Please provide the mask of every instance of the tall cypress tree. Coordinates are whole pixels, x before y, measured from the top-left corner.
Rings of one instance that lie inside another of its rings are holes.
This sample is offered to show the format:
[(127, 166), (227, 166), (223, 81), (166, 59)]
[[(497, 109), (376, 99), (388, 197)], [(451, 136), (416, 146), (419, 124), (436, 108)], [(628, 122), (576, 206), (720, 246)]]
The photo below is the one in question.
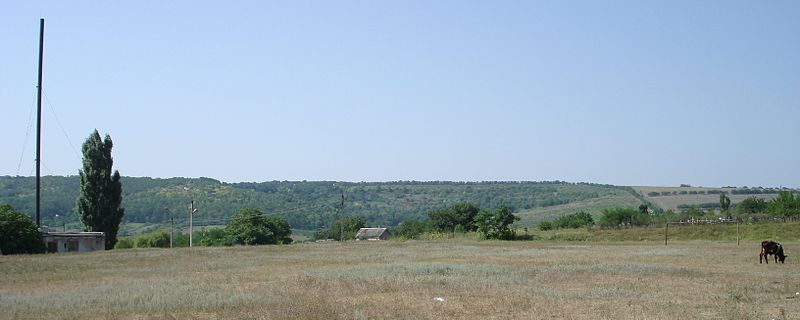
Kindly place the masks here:
[(113, 160), (111, 154), (113, 144), (110, 136), (106, 135), (103, 141), (96, 129), (85, 142), (82, 147), (83, 159), (83, 169), (79, 170), (80, 180), (80, 195), (77, 201), (78, 211), (85, 231), (105, 232), (105, 249), (112, 249), (116, 243), (119, 225), (124, 214), (124, 209), (120, 207), (122, 198), (120, 176), (119, 171), (112, 172)]

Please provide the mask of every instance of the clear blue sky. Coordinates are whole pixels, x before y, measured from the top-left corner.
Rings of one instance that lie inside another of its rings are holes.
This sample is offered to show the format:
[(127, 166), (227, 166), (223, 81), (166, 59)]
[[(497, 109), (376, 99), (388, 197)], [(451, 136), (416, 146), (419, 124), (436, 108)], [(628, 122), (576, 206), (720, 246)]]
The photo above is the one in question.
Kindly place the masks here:
[(35, 99), (39, 16), (46, 17), (44, 83), (43, 174), (76, 175), (80, 166), (80, 145), (95, 128), (113, 137), (115, 166), (124, 176), (209, 177), (225, 181), (310, 180), (374, 181), (407, 180), (567, 180), (627, 185), (800, 186), (800, 1), (635, 1), (5, 1), (0, 4), (0, 151), (0, 175), (34, 175), (34, 126), (29, 126)]

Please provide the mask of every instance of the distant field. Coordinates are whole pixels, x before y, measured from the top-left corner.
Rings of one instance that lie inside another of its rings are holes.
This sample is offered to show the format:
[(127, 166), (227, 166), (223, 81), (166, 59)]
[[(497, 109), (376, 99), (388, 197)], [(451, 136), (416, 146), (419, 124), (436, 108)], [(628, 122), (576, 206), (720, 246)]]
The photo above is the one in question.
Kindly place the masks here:
[(620, 190), (616, 194), (593, 199), (585, 200), (567, 204), (561, 205), (523, 210), (516, 213), (520, 218), (516, 225), (522, 227), (535, 227), (539, 221), (548, 220), (552, 220), (558, 217), (582, 211), (592, 214), (596, 218), (600, 216), (603, 209), (617, 207), (626, 207), (637, 208), (642, 202), (628, 192)]
[(699, 205), (705, 203), (719, 203), (719, 194), (695, 194), (656, 196), (648, 196), (647, 194), (651, 192), (662, 192), (699, 191), (720, 190), (725, 191), (730, 199), (732, 204), (738, 203), (749, 197), (754, 197), (769, 200), (775, 198), (778, 194), (743, 194), (735, 195), (730, 192), (734, 189), (726, 188), (712, 188), (690, 187), (681, 188), (679, 187), (632, 187), (638, 192), (642, 193), (647, 200), (666, 210), (670, 209), (678, 211), (678, 206), (683, 204), (692, 205)]
[(797, 275), (800, 242), (783, 242), (789, 256), (786, 264), (761, 265), (757, 262), (758, 242), (750, 241), (737, 246), (735, 242), (683, 241), (669, 244), (646, 242), (590, 243), (586, 242), (506, 242), (457, 239), (436, 241), (317, 243), (282, 246), (176, 249), (137, 249), (75, 254), (0, 257), (0, 319), (104, 319), (196, 318), (201, 319), (398, 319), (480, 319), (499, 318), (552, 319), (791, 319), (800, 314), (800, 279)]

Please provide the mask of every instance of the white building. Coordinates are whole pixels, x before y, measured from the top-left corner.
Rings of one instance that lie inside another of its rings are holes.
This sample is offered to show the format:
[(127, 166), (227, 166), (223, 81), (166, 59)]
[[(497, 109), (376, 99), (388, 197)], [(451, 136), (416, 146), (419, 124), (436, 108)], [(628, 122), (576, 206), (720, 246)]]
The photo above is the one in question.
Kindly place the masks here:
[(48, 253), (77, 252), (88, 252), (92, 251), (105, 250), (105, 236), (104, 232), (43, 232), (42, 235)]

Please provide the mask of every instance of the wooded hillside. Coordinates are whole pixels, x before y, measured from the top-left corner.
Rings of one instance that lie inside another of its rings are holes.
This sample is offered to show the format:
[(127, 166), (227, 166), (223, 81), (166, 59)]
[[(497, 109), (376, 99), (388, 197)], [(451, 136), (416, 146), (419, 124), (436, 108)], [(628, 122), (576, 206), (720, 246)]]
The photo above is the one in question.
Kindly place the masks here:
[[(193, 198), (199, 211), (194, 217), (196, 225), (217, 225), (226, 223), (235, 212), (244, 207), (260, 208), (264, 213), (281, 215), (289, 221), (293, 228), (314, 229), (325, 227), (338, 213), (343, 192), (345, 199), (342, 215), (358, 215), (364, 217), (369, 225), (393, 226), (406, 219), (422, 219), (428, 211), (449, 206), (459, 202), (470, 202), (481, 208), (491, 209), (504, 204), (519, 212), (528, 212), (534, 209), (561, 206), (596, 199), (608, 199), (623, 195), (630, 199), (633, 190), (629, 188), (586, 183), (546, 182), (426, 182), (406, 181), (373, 183), (369, 182), (354, 183), (346, 182), (275, 181), (258, 183), (226, 183), (208, 178), (172, 178), (166, 179), (122, 177), (124, 222), (157, 223), (168, 223), (172, 213), (176, 224), (184, 224), (187, 219), (187, 205)], [(77, 176), (48, 176), (42, 178), (42, 220), (54, 224), (64, 223), (53, 220), (56, 214), (68, 221), (78, 221), (73, 211), (79, 191), (79, 180)], [(16, 177), (2, 176), (0, 180), (0, 203), (7, 203), (17, 210), (33, 215), (35, 208), (35, 181), (33, 177)]]

